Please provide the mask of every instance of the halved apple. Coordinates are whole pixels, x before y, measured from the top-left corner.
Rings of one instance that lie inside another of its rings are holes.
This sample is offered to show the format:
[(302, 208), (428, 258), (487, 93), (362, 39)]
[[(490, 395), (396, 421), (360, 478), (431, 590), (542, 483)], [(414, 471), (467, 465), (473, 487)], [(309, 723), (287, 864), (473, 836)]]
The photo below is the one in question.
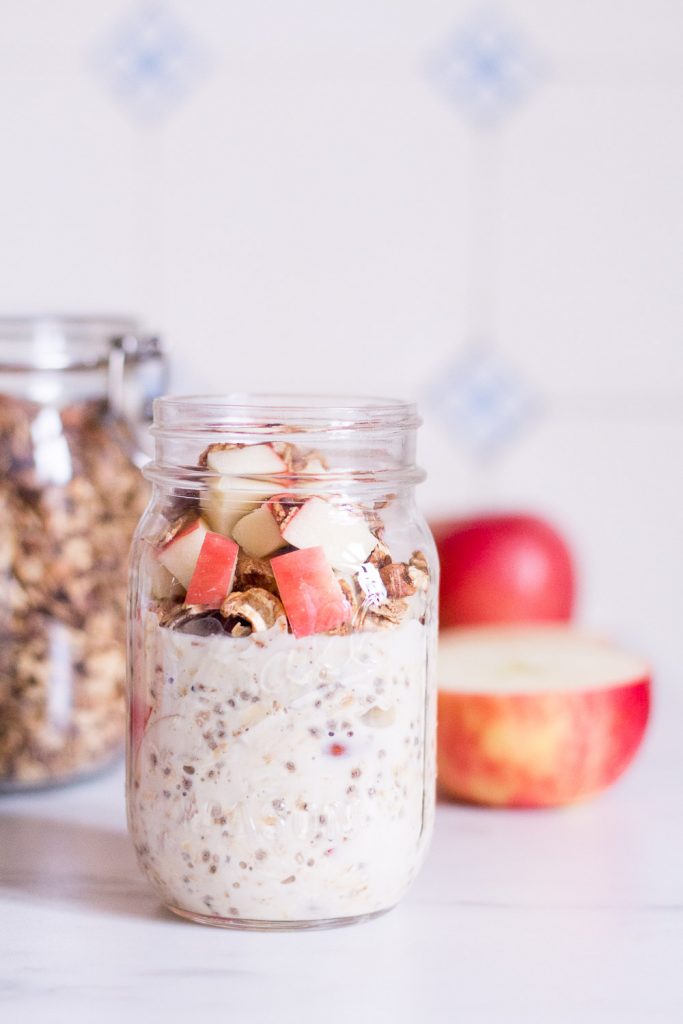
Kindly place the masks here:
[(212, 531), (207, 531), (185, 596), (185, 605), (200, 605), (218, 609), (232, 589), (239, 548), (235, 541)]
[(305, 549), (292, 551), (273, 558), (271, 564), (282, 602), (293, 632), (297, 638), (332, 630), (343, 625), (350, 620), (352, 608), (326, 558), (322, 547), (312, 547)]
[(438, 756), (439, 786), (448, 795), (468, 802), (511, 807), (540, 807), (572, 803), (599, 792), (620, 776), (635, 755), (645, 731), (650, 707), (650, 670), (644, 662), (600, 639), (570, 627), (553, 626), (523, 627), (510, 626), (444, 630), (440, 638), (438, 668), (439, 698)]

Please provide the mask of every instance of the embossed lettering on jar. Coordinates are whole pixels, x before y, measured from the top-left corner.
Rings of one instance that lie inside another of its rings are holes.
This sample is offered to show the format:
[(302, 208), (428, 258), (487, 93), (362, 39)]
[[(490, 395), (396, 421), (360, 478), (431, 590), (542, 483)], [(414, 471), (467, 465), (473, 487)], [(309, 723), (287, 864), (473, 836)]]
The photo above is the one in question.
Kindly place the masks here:
[(423, 476), (414, 461), (417, 416), (414, 406), (393, 400), (262, 396), (163, 398), (155, 403), (156, 460), (145, 469), (155, 491), (134, 542), (130, 593), (128, 793), (129, 826), (141, 867), (171, 910), (195, 920), (227, 927), (295, 928), (347, 923), (389, 910), (402, 897), (424, 858), (433, 822), (437, 566), (431, 537), (415, 503), (414, 486)]

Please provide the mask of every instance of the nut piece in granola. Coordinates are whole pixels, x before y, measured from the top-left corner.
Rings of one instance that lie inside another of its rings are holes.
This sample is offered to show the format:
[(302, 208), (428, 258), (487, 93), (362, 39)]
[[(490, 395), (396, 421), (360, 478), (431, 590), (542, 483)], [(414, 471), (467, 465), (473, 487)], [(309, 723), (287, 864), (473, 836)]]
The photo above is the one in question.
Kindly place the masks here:
[(416, 592), (416, 587), (410, 575), (411, 567), (408, 563), (394, 563), (392, 562), (380, 568), (379, 573), (381, 579), (386, 589), (387, 594), (390, 599), (409, 597)]
[(276, 626), (283, 632), (287, 632), (287, 621), (282, 604), (278, 598), (267, 590), (255, 587), (241, 592), (233, 592), (222, 602), (221, 613), (226, 623), (226, 631), (232, 635), (247, 635), (266, 631)]
[(368, 562), (379, 569), (391, 563), (392, 559), (391, 553), (388, 547), (382, 541), (378, 541), (368, 557)]
[(408, 602), (404, 599), (392, 599), (378, 605), (368, 606), (363, 625), (363, 629), (374, 628), (387, 628), (400, 623), (405, 617), (409, 609)]
[(408, 563), (408, 573), (416, 591), (423, 593), (427, 591), (429, 587), (429, 568), (426, 555), (421, 550), (415, 550), (411, 556)]
[(254, 587), (265, 589), (277, 596), (277, 585), (269, 559), (254, 558), (241, 551), (238, 556), (235, 579), (233, 586), (233, 591), (244, 591)]
[(282, 493), (274, 495), (268, 499), (267, 507), (281, 534), (283, 530), (303, 504), (305, 499), (295, 494)]

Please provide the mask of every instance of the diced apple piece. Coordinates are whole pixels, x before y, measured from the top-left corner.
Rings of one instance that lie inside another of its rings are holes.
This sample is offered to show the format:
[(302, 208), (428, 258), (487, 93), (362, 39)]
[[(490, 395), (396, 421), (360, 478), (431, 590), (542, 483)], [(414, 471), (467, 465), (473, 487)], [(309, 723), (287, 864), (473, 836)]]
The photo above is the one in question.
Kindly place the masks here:
[(286, 544), (268, 506), (264, 504), (255, 510), (242, 517), (236, 524), (233, 530), (233, 537), (242, 548), (247, 555), (256, 558), (263, 558), (272, 554)]
[(201, 518), (197, 518), (172, 538), (161, 550), (158, 555), (158, 560), (186, 589), (189, 585), (207, 532), (207, 526)]
[(244, 478), (222, 476), (212, 480), (207, 493), (202, 496), (200, 503), (205, 516), (212, 530), (225, 536), (230, 536), (236, 523), (245, 515), (257, 508), (279, 488), (270, 488), (262, 483)]
[(364, 563), (377, 544), (377, 540), (368, 527), (362, 515), (338, 508), (330, 502), (318, 496), (311, 496), (300, 507), (293, 509), (281, 525), (281, 533), (286, 543), (298, 548), (322, 547), (326, 557), (332, 567), (341, 571), (354, 570)]
[[(281, 444), (279, 452), (272, 444), (261, 444), (240, 446), (217, 444), (209, 447), (202, 458), (208, 469), (221, 475), (210, 480), (208, 491), (201, 499), (201, 505), (211, 529), (225, 536), (230, 536), (237, 522), (286, 485), (281, 479), (288, 471), (287, 455), (291, 446)], [(280, 476), (280, 481), (276, 484), (250, 477)]]
[(214, 532), (208, 531), (205, 536), (187, 592), (185, 603), (189, 605), (200, 605), (210, 608), (219, 608), (232, 588), (239, 549), (235, 541)]
[(182, 585), (157, 558), (152, 558), (150, 566), (150, 588), (152, 597), (158, 600), (163, 600), (174, 597), (182, 597), (184, 593), (185, 589)]
[(274, 449), (270, 444), (258, 444), (239, 447), (224, 447), (216, 446), (209, 449), (206, 455), (206, 463), (208, 468), (214, 472), (226, 475), (235, 476), (271, 475), (287, 471), (287, 463)]
[(351, 607), (325, 556), (323, 548), (319, 546), (290, 552), (273, 558), (271, 564), (286, 613), (294, 635), (298, 638), (329, 631), (348, 622), (351, 616)]
[(282, 480), (273, 484), (238, 474), (270, 475), (283, 474), (287, 467), (285, 460), (269, 445), (254, 445), (240, 448), (219, 448), (208, 451), (206, 458), (208, 468), (222, 475), (210, 481), (208, 491), (201, 499), (202, 508), (212, 529), (226, 536), (230, 536), (236, 524), (243, 516), (256, 509), (266, 500), (280, 491), (285, 485)]

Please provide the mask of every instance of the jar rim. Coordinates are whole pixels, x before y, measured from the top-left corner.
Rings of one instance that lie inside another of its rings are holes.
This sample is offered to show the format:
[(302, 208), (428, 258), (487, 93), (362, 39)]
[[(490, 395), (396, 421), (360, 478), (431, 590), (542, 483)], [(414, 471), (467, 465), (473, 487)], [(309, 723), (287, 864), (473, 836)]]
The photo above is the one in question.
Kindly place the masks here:
[(332, 432), (340, 430), (367, 430), (387, 428), (414, 429), (421, 424), (416, 403), (401, 399), (374, 395), (258, 392), (235, 392), (220, 394), (164, 395), (154, 400), (154, 425), (151, 431), (158, 433), (176, 429), (180, 432), (214, 432), (222, 428), (273, 432), (277, 431)]
[[(304, 482), (317, 482), (325, 491), (354, 486), (385, 492), (402, 484), (411, 484), (424, 480), (424, 472), (414, 463), (414, 434), (421, 422), (415, 402), (386, 397), (335, 394), (233, 392), (221, 394), (166, 395), (155, 399), (153, 405), (154, 417), (151, 432), (156, 440), (156, 458), (144, 467), (147, 478), (162, 484), (183, 482), (192, 487), (205, 487), (210, 477), (221, 475), (199, 463), (194, 465), (190, 453), (216, 443), (241, 446), (275, 441), (307, 446), (326, 455), (344, 453), (346, 462), (324, 472), (301, 469), (290, 475)], [(249, 480), (260, 479), (260, 475), (250, 474)]]

